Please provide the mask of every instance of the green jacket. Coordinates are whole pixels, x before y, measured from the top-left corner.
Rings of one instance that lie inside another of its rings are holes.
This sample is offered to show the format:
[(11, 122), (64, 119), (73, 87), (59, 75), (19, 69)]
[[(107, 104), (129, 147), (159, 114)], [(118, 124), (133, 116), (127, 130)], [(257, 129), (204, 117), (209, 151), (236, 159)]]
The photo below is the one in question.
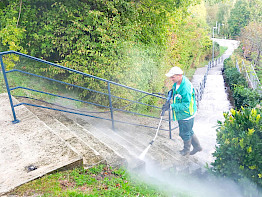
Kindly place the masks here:
[(191, 83), (188, 79), (187, 77), (183, 76), (182, 81), (177, 91), (176, 88), (176, 83), (174, 84), (172, 88), (173, 90), (173, 102), (171, 105), (173, 113), (173, 121), (186, 119), (194, 115), (197, 110), (197, 108), (195, 98), (195, 91), (192, 84)]

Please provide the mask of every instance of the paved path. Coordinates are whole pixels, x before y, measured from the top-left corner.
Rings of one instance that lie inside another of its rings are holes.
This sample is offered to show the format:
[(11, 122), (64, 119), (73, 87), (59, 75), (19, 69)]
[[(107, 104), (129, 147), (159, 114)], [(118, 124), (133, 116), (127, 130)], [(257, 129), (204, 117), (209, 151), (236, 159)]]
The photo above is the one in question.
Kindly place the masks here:
[[(224, 120), (223, 112), (230, 110), (231, 106), (226, 94), (225, 89), (224, 82), (222, 74), (223, 62), (214, 67), (210, 70), (207, 77), (206, 85), (202, 99), (199, 106), (198, 113), (195, 119), (194, 131), (198, 137), (203, 148), (202, 152), (196, 154), (195, 157), (204, 164), (206, 163), (210, 164), (214, 159), (212, 154), (215, 150), (216, 140), (216, 136), (217, 120)], [(233, 40), (229, 40), (215, 39), (221, 46), (227, 46), (228, 48), (226, 52), (224, 53), (223, 58), (224, 59), (228, 58), (238, 46), (238, 42)], [(206, 71), (206, 69), (200, 68), (195, 74), (192, 83)]]

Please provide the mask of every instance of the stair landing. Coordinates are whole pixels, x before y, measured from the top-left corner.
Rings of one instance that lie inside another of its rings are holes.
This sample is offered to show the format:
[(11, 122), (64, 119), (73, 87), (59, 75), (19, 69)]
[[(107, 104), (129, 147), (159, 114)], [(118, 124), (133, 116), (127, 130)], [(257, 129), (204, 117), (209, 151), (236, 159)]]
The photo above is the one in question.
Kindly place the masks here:
[[(82, 157), (70, 148), (66, 142), (62, 140), (59, 136), (54, 134), (50, 128), (24, 106), (16, 107), (17, 118), (18, 116), (20, 121), (17, 125), (11, 122), (13, 119), (7, 94), (0, 94), (0, 150), (0, 196), (18, 186), (49, 173), (62, 168), (71, 168), (77, 166), (81, 166), (83, 161)], [(31, 171), (29, 170), (29, 166), (33, 166), (37, 169)]]

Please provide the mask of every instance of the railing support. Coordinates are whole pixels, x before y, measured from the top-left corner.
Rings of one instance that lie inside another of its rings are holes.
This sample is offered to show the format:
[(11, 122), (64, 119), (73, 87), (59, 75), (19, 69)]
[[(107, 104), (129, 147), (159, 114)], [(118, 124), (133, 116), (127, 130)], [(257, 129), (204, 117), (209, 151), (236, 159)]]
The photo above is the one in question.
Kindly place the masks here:
[(171, 120), (172, 122), (171, 117), (171, 111), (169, 108), (168, 112), (169, 116), (169, 138), (172, 139), (172, 135), (171, 130), (172, 130), (171, 125)]
[(110, 108), (111, 116), (112, 126), (112, 130), (116, 131), (115, 130), (114, 122), (113, 111), (112, 100), (111, 96), (110, 83), (109, 81), (108, 83), (108, 95)]
[(13, 103), (10, 90), (7, 78), (5, 69), (2, 57), (2, 55), (0, 55), (0, 60), (3, 74), (5, 82), (8, 95), (9, 99), (12, 112), (14, 120), (11, 122), (14, 124), (21, 122), (16, 118), (16, 114), (15, 112)]

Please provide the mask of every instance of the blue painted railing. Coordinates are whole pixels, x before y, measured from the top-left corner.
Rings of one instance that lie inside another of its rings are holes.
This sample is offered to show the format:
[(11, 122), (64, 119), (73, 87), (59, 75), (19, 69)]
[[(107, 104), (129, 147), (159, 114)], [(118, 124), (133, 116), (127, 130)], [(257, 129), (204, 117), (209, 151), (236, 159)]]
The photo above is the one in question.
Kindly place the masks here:
[[(131, 104), (135, 104), (144, 105), (153, 108), (159, 109), (159, 113), (161, 111), (161, 107), (155, 106), (140, 102), (141, 99), (147, 96), (151, 96), (155, 97), (159, 99), (167, 99), (162, 96), (155, 93), (151, 93), (140, 90), (98, 77), (85, 73), (50, 62), (34, 57), (21, 53), (14, 51), (8, 51), (4, 52), (0, 52), (0, 61), (3, 75), (8, 95), (13, 116), (13, 123), (18, 123), (19, 121), (16, 116), (15, 108), (21, 105), (25, 105), (53, 110), (63, 112), (95, 118), (111, 121), (113, 131), (115, 128), (115, 122), (137, 126), (140, 126), (155, 129), (157, 128), (148, 125), (138, 124), (130, 122), (121, 121), (114, 118), (114, 111), (120, 111), (159, 120), (161, 118), (149, 115), (148, 115), (126, 110), (123, 110), (127, 106), (120, 108), (114, 108), (112, 104), (112, 98), (115, 98), (130, 102)], [(32, 73), (18, 69), (14, 69), (6, 71), (6, 68), (3, 61), (3, 56), (7, 55), (9, 54), (13, 54), (48, 65), (81, 75), (85, 77), (91, 78), (107, 83), (107, 93), (72, 84), (58, 80), (52, 78)], [(13, 73), (15, 72), (22, 73), (30, 76), (39, 78), (54, 82), (73, 87), (78, 88), (96, 93), (102, 96), (103, 95), (108, 97), (109, 106), (107, 106), (88, 101), (86, 101), (56, 94), (51, 93), (22, 86), (10, 87), (7, 75), (9, 73)], [(16, 104), (13, 103), (12, 96), (12, 91), (16, 90), (21, 89), (39, 93), (72, 101), (84, 103), (97, 106), (98, 107), (106, 108), (109, 110), (111, 117), (109, 118), (100, 117), (96, 115), (89, 115), (95, 113), (105, 113), (103, 112), (93, 112), (83, 113), (82, 111), (62, 106), (63, 109), (56, 108), (57, 105), (51, 103), (53, 107), (48, 107), (40, 105), (23, 102)], [(132, 100), (120, 97), (112, 94), (111, 91), (111, 85), (115, 85), (124, 89), (128, 89), (137, 92), (144, 94), (140, 99), (136, 100)], [(207, 69), (198, 87), (195, 87), (197, 106), (201, 100), (205, 86), (208, 73), (210, 69), (223, 61), (222, 57), (208, 63)], [(161, 128), (159, 130), (169, 131), (169, 136), (171, 140), (172, 137), (170, 132), (178, 127), (176, 125), (173, 129), (171, 126), (171, 114), (168, 110), (168, 119), (162, 119), (169, 122), (169, 130)]]
[(224, 61), (223, 56), (222, 56), (220, 57), (219, 57), (215, 59), (213, 60), (215, 61), (209, 61), (207, 66), (206, 69), (205, 74), (204, 74), (202, 79), (201, 82), (200, 82), (198, 87), (194, 87), (195, 89), (195, 95), (197, 106), (198, 108), (199, 106), (199, 104), (202, 99), (202, 95), (203, 95), (206, 84), (208, 73), (211, 68), (216, 67), (216, 66)]
[[(166, 98), (157, 94), (147, 92), (114, 82), (85, 73), (53, 63), (34, 57), (19, 52), (13, 51), (8, 51), (4, 52), (0, 52), (0, 60), (4, 79), (11, 107), (14, 120), (11, 122), (18, 123), (19, 121), (16, 116), (15, 108), (21, 105), (25, 105), (53, 110), (75, 114), (95, 118), (107, 120), (112, 122), (112, 129), (115, 130), (115, 122), (126, 124), (151, 128), (155, 129), (157, 128), (147, 125), (138, 124), (130, 122), (121, 121), (114, 118), (114, 111), (120, 111), (133, 114), (147, 117), (155, 119), (159, 119), (161, 118), (152, 116), (131, 111), (125, 110), (121, 108), (114, 108), (112, 104), (112, 98), (116, 98), (140, 105), (144, 105), (149, 107), (159, 109), (159, 113), (161, 111), (161, 107), (150, 105), (142, 102), (138, 99), (137, 101), (119, 97), (111, 93), (111, 85), (115, 85), (119, 87), (141, 93), (145, 96), (150, 96), (155, 97), (162, 100)], [(7, 71), (3, 61), (3, 56), (7, 55), (9, 54), (14, 54), (25, 58), (39, 62), (74, 73), (82, 75), (82, 76), (91, 78), (107, 83), (107, 93), (95, 90), (72, 84), (44, 76), (32, 73), (18, 69), (13, 69)], [(9, 86), (8, 73), (12, 73), (17, 72), (21, 73), (35, 77), (40, 78), (73, 87), (78, 88), (96, 93), (100, 95), (104, 95), (108, 97), (109, 106), (107, 106), (87, 101), (82, 100), (60, 95), (47, 92), (40, 90), (32, 89), (34, 88), (20, 86), (12, 87)], [(106, 118), (88, 114), (89, 113), (75, 112), (78, 110), (65, 109), (61, 109), (51, 106), (53, 107), (48, 107), (40, 105), (23, 102), (16, 104), (13, 103), (12, 96), (12, 91), (16, 90), (21, 89), (30, 91), (61, 98), (73, 101), (94, 105), (99, 107), (108, 108), (110, 111), (111, 118)], [(171, 128), (171, 115), (169, 110), (169, 118), (164, 120), (169, 122), (169, 129), (159, 129), (162, 130), (169, 131), (170, 138), (172, 138), (171, 131), (178, 127)]]

